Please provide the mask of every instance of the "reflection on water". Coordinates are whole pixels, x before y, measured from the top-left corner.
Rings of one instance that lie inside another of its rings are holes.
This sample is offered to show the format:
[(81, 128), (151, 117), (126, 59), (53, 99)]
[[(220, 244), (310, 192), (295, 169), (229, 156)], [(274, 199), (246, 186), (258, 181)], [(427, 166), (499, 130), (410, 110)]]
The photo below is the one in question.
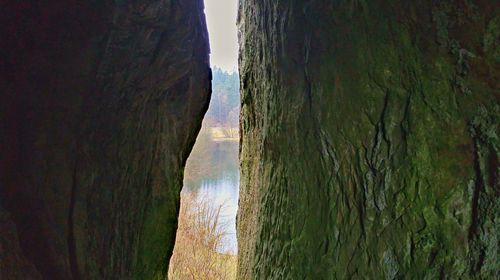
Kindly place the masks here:
[(238, 200), (239, 182), (238, 137), (231, 138), (227, 137), (217, 137), (221, 129), (209, 128), (204, 127), (200, 133), (186, 165), (184, 180), (184, 187), (183, 192), (194, 192), (197, 196), (201, 196), (210, 200), (216, 205), (224, 204), (221, 215), (222, 220), (221, 222), (226, 228), (229, 234), (226, 238), (225, 243), (227, 249), (236, 254), (237, 247), (236, 234), (236, 216)]

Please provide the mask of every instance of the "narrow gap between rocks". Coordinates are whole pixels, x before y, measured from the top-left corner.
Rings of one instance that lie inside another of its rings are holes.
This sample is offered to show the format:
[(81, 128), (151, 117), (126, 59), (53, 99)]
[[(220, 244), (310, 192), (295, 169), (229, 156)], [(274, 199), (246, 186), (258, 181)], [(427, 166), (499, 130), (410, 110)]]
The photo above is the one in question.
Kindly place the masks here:
[(169, 279), (235, 279), (237, 258), (236, 219), (239, 185), (239, 163), (238, 159), (239, 143), (239, 134), (238, 127), (240, 107), (239, 80), (237, 69), (238, 49), (236, 20), (238, 0), (205, 0), (205, 10), (210, 40), (212, 76), (212, 96), (209, 108), (204, 118), (202, 128), (187, 162), (184, 174), (184, 185), (181, 195), (181, 206), (175, 248), (169, 265)]

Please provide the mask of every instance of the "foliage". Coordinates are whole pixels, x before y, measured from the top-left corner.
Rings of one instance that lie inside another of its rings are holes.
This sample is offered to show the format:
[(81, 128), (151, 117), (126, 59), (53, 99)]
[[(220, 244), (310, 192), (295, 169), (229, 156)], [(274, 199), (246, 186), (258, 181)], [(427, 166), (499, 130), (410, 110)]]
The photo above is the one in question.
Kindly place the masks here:
[(225, 225), (221, 224), (220, 219), (220, 214), (224, 204), (214, 206), (211, 202), (206, 199), (197, 197), (196, 193), (183, 193), (181, 199), (181, 206), (179, 220), (179, 227), (177, 233), (175, 249), (170, 262), (169, 279), (176, 280), (190, 279), (195, 280), (199, 279), (208, 280), (215, 279), (219, 280), (230, 279), (235, 279), (236, 269), (236, 256), (227, 253), (223, 245), (223, 240), (227, 232)]
[(213, 127), (217, 126), (230, 127), (237, 127), (239, 119), (239, 78), (237, 72), (229, 73), (224, 71), (218, 67), (214, 67), (213, 71), (212, 94), (210, 106), (205, 118), (207, 125)]

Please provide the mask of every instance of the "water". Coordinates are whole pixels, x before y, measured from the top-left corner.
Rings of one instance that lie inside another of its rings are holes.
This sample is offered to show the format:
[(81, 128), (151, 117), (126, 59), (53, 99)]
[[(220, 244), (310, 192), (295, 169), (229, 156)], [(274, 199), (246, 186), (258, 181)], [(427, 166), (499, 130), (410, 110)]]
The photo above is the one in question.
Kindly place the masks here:
[(237, 252), (236, 225), (236, 215), (238, 203), (239, 179), (238, 144), (238, 138), (228, 138), (214, 137), (214, 130), (218, 130), (211, 128), (203, 128), (197, 140), (186, 166), (183, 192), (191, 192), (212, 202), (215, 207), (223, 203), (224, 205), (221, 211), (221, 226), (224, 226), (228, 234), (224, 241), (224, 248), (235, 255)]

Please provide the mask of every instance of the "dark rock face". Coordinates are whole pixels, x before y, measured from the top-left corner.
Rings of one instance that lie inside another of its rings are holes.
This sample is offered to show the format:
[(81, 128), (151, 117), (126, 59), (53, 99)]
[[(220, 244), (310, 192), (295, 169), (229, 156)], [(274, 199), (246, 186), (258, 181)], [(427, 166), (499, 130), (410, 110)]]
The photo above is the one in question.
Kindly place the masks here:
[(184, 164), (195, 140), (210, 98), (210, 73), (208, 57), (208, 38), (201, 0), (99, 1), (47, 1), (38, 2), (6, 1), (0, 11), (0, 169), (0, 279), (164, 279), (174, 243)]
[(410, 1), (374, 0), (305, 1), (293, 0), (266, 1), (244, 0), (240, 7), (241, 47), (240, 71), (242, 87), (242, 142), (240, 158), (242, 175), (238, 221), (239, 255), (239, 279), (494, 279), (500, 266), (498, 254), (499, 238), (500, 189), (498, 180), (500, 64), (499, 47), (500, 13), (497, 1)]

